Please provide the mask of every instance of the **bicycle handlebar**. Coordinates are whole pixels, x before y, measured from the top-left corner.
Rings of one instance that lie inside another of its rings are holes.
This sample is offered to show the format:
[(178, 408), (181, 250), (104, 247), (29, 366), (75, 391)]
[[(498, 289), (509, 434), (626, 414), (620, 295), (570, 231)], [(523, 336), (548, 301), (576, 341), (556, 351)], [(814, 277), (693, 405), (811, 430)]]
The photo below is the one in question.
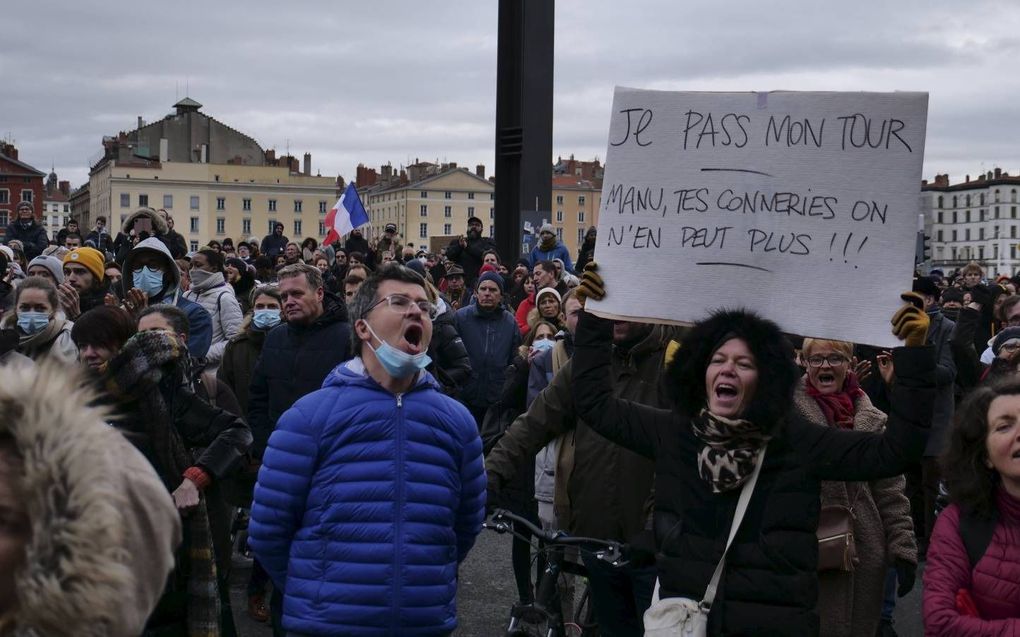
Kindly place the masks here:
[(599, 559), (617, 566), (624, 561), (623, 555), (624, 545), (617, 541), (575, 536), (571, 536), (562, 531), (548, 532), (538, 527), (528, 520), (503, 509), (495, 509), (490, 520), (483, 523), (483, 527), (501, 534), (514, 532), (510, 523), (515, 523), (523, 526), (542, 542), (549, 545), (557, 546), (598, 547), (593, 553)]

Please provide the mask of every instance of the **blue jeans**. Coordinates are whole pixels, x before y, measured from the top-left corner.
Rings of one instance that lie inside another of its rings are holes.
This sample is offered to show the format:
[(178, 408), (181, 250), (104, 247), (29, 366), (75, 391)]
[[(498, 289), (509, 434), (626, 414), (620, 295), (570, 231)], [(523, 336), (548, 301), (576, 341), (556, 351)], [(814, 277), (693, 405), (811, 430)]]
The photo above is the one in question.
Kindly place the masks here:
[(889, 568), (887, 571), (881, 616), (883, 620), (892, 620), (896, 604), (896, 595), (898, 582), (896, 568)]

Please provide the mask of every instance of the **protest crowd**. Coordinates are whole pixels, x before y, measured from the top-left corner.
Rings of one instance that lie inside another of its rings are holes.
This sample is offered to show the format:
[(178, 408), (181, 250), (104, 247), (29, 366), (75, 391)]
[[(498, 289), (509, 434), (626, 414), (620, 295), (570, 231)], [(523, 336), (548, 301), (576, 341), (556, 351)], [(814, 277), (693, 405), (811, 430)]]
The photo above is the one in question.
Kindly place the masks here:
[[(916, 277), (889, 325), (902, 346), (886, 350), (843, 341), (798, 337), (750, 310), (718, 310), (691, 327), (607, 320), (584, 310), (587, 302), (614, 294), (599, 275), (594, 227), (575, 256), (543, 225), (530, 255), (500, 255), (476, 218), (439, 254), (405, 243), (391, 224), (370, 241), (359, 227), (330, 244), (288, 238), (281, 223), (265, 238), (216, 240), (190, 253), (167, 211), (139, 208), (116, 229), (99, 216), (93, 229), (66, 228), (50, 242), (26, 205), (7, 229), (0, 260), (0, 635), (235, 635), (234, 610), (272, 626), (274, 635), (450, 635), (457, 627), (458, 570), (493, 510), (506, 510), (546, 531), (621, 542), (626, 558), (612, 565), (583, 549), (563, 556), (585, 574), (561, 577), (555, 599), (569, 618), (581, 587), (595, 616), (587, 635), (654, 635), (692, 600), (711, 635), (896, 635), (891, 615), (898, 598), (923, 586), (923, 621), (928, 635), (1020, 635), (1020, 277), (988, 280), (980, 264)], [(526, 526), (515, 522), (510, 560), (519, 605), (535, 604), (543, 567)], [(236, 552), (253, 558), (245, 609), (231, 609), (228, 580)]]

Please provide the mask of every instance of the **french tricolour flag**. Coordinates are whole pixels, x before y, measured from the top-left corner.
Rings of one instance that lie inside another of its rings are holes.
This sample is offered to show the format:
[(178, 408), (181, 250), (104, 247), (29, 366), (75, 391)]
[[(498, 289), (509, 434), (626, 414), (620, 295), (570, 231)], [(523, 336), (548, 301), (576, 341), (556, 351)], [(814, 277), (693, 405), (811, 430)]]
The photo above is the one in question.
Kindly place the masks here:
[(325, 224), (329, 231), (324, 241), (327, 245), (356, 229), (370, 222), (369, 217), (359, 198), (355, 184), (351, 182), (336, 203), (325, 217)]

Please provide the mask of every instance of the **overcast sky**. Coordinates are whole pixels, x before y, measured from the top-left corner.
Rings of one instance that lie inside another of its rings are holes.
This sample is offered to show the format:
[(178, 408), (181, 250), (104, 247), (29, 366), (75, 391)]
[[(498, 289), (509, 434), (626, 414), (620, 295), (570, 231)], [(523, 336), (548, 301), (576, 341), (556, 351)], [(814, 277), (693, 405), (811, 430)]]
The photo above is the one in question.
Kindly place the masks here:
[[(204, 112), (252, 136), (265, 148), (313, 154), (313, 170), (351, 179), (356, 165), (405, 164), (416, 158), (493, 166), (497, 0), (247, 2), (55, 2), (38, 0), (4, 7), (0, 55), (0, 136), (16, 140), (22, 159), (47, 172), (51, 165), (76, 187), (87, 180), (87, 162), (101, 151), (101, 136), (135, 128), (137, 115), (150, 122), (165, 115), (185, 92), (204, 105)], [(937, 0), (885, 2), (662, 0), (557, 0), (553, 155), (605, 158), (613, 85), (676, 90), (909, 90), (930, 92), (925, 178), (948, 171), (953, 182), (996, 166), (1020, 174), (1020, 81), (1015, 70), (1020, 48), (1020, 4), (1012, 0), (963, 2)]]

